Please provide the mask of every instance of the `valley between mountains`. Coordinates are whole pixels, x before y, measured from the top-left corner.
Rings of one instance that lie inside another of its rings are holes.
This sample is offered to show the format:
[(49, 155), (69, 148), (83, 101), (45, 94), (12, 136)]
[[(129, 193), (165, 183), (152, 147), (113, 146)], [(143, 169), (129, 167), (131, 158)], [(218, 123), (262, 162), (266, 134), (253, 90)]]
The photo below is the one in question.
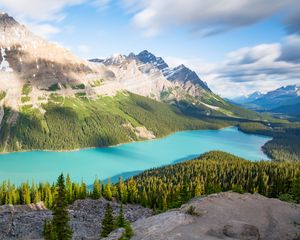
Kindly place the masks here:
[[(56, 44), (48, 42), (32, 33), (24, 26), (5, 13), (1, 13), (0, 18), (0, 126), (0, 148), (1, 152), (24, 151), (37, 149), (58, 150), (69, 150), (83, 148), (108, 146), (126, 142), (157, 138), (179, 130), (208, 129), (217, 129), (232, 125), (238, 125), (241, 130), (268, 135), (275, 138), (264, 147), (265, 152), (272, 158), (280, 158), (284, 156), (293, 159), (298, 159), (299, 149), (290, 147), (294, 144), (294, 139), (299, 140), (297, 136), (299, 125), (241, 108), (225, 100), (213, 93), (195, 72), (183, 65), (171, 69), (164, 60), (145, 50), (138, 54), (131, 53), (128, 55), (116, 54), (105, 59), (93, 59), (89, 61), (83, 60), (75, 56), (68, 50)], [(282, 141), (280, 137), (282, 133), (287, 131), (292, 141)], [(275, 146), (280, 146), (279, 150), (274, 151)]]
[[(0, 240), (22, 240), (26, 239), (65, 240), (78, 239), (135, 240), (172, 240), (176, 239), (187, 240), (203, 239), (208, 240), (300, 240), (300, 124), (299, 119), (300, 87), (296, 85), (283, 87), (264, 94), (258, 93), (232, 100), (224, 99), (212, 91), (209, 86), (196, 71), (182, 64), (172, 67), (162, 58), (146, 50), (137, 53), (115, 54), (106, 58), (81, 59), (65, 48), (56, 43), (52, 43), (36, 35), (5, 12), (0, 12), (0, 155), (0, 177)], [(240, 60), (242, 65), (252, 64), (257, 50), (244, 61)], [(277, 54), (272, 54), (271, 60), (279, 54), (279, 45), (275, 45)], [(267, 56), (262, 63), (266, 65)], [(233, 92), (239, 89), (228, 89)], [(257, 49), (265, 48), (267, 44)]]

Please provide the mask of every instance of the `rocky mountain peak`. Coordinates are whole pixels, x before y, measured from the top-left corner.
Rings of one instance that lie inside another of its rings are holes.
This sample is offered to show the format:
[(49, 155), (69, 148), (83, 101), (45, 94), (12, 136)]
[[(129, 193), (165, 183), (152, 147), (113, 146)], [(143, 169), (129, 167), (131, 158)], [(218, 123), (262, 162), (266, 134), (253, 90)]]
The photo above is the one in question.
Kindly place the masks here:
[(206, 84), (202, 81), (196, 73), (187, 67), (183, 64), (180, 65), (172, 69), (169, 69), (165, 71), (164, 72), (165, 77), (169, 80), (173, 82), (182, 83), (180, 84), (185, 84), (189, 82), (198, 86), (206, 90), (210, 91), (210, 90)]
[(4, 31), (13, 26), (20, 25), (14, 18), (10, 16), (6, 13), (4, 12), (0, 12), (0, 31)]
[(144, 63), (153, 64), (154, 66), (160, 70), (162, 70), (169, 67), (168, 66), (167, 64), (161, 57), (157, 57), (153, 54), (146, 50), (145, 50), (141, 52), (137, 55), (137, 57), (140, 61)]
[(105, 59), (103, 62), (105, 65), (119, 65), (123, 63), (125, 60), (126, 62), (126, 56), (122, 54), (118, 53), (116, 53), (111, 56)]
[(252, 99), (256, 99), (262, 96), (263, 95), (264, 95), (262, 92), (257, 91), (253, 92), (253, 93), (248, 95), (247, 98)]
[(137, 56), (132, 52), (127, 56), (128, 61), (129, 60), (139, 60)]

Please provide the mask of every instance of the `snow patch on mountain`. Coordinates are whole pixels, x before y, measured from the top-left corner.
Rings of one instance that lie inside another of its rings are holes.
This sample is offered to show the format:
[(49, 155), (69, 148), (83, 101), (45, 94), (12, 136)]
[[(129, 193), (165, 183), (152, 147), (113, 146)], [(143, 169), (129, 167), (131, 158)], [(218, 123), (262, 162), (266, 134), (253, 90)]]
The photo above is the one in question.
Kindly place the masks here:
[(125, 55), (118, 53), (116, 53), (114, 54), (108, 58), (107, 58), (102, 62), (106, 65), (119, 65), (123, 63), (125, 60), (126, 62), (126, 57)]
[(0, 71), (9, 72), (13, 72), (13, 70), (10, 66), (8, 61), (6, 59), (6, 54), (5, 49), (1, 47), (1, 51), (2, 61), (0, 63)]
[(210, 105), (202, 102), (203, 105), (214, 110), (219, 110), (220, 108), (216, 106)]
[(136, 56), (141, 62), (151, 64), (158, 69), (161, 70), (165, 69), (169, 67), (165, 61), (160, 57), (156, 57), (155, 55), (151, 53), (146, 50), (145, 50), (136, 55)]

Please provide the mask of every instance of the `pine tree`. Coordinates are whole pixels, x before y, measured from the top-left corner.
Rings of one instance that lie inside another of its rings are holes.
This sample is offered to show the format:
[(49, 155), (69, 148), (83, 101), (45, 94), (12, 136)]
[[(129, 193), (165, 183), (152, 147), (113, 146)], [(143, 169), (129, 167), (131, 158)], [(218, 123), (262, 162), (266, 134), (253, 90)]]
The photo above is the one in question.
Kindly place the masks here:
[(122, 235), (120, 239), (119, 237), (119, 240), (130, 240), (133, 235), (133, 232), (130, 222), (126, 221), (125, 225), (124, 227), (125, 231)]
[(28, 183), (26, 183), (22, 185), (22, 203), (25, 204), (30, 204), (31, 202), (30, 192), (30, 188)]
[(73, 202), (73, 188), (70, 176), (69, 177), (69, 173), (66, 178), (66, 186), (67, 196), (67, 200), (69, 204)]
[(80, 187), (80, 194), (79, 198), (81, 199), (85, 199), (87, 195), (87, 191), (85, 182), (82, 180)]
[(195, 197), (200, 196), (203, 194), (204, 194), (204, 187), (203, 183), (199, 180), (197, 180), (194, 191), (194, 195)]
[(100, 179), (99, 181), (97, 176), (94, 181), (93, 188), (92, 198), (95, 199), (99, 199), (101, 196), (101, 186)]
[(36, 203), (35, 200), (36, 197), (35, 196), (36, 193), (34, 181), (32, 181), (30, 194), (31, 202)]
[(104, 192), (103, 194), (106, 199), (111, 201), (112, 199), (112, 194), (111, 187), (110, 178), (108, 178), (107, 183), (106, 183), (104, 188)]
[(124, 216), (123, 205), (121, 202), (120, 211), (116, 221), (116, 226), (119, 227), (125, 227), (126, 223), (125, 217)]
[(119, 199), (122, 203), (126, 203), (127, 200), (127, 196), (124, 181), (123, 183), (123, 179), (121, 176), (119, 179), (118, 187), (118, 191)]
[(143, 187), (141, 199), (141, 202), (142, 206), (146, 207), (148, 204), (148, 197), (147, 193), (145, 189), (145, 187)]
[(45, 201), (45, 206), (48, 208), (52, 208), (53, 203), (53, 199), (51, 190), (50, 186), (48, 182), (46, 182), (45, 187), (45, 191), (44, 189), (45, 194), (45, 198), (44, 203)]
[(115, 228), (115, 223), (113, 215), (113, 210), (110, 204), (108, 202), (105, 209), (105, 214), (103, 219), (102, 221), (102, 225), (100, 235), (100, 237), (107, 237)]
[(43, 235), (45, 240), (57, 240), (57, 238), (54, 231), (51, 221), (46, 221), (48, 220), (44, 221), (43, 231)]
[(292, 195), (294, 200), (298, 203), (300, 203), (300, 175), (299, 173), (297, 177), (292, 183), (291, 193)]
[(62, 173), (58, 178), (56, 186), (56, 193), (54, 201), (53, 210), (53, 218), (52, 222), (53, 228), (57, 238), (57, 240), (68, 240), (72, 238), (72, 231), (69, 225), (69, 218), (68, 211), (67, 206), (68, 208), (64, 177)]
[(124, 240), (131, 239), (131, 238), (133, 235), (133, 231), (130, 223), (128, 221), (125, 226), (125, 233), (123, 237)]
[(128, 202), (131, 203), (135, 203), (137, 196), (138, 191), (135, 180), (134, 180), (132, 176), (127, 182), (128, 198)]
[(35, 192), (33, 202), (36, 203), (40, 202), (41, 200), (41, 198), (40, 193), (38, 189), (36, 189)]
[(167, 202), (167, 198), (165, 193), (162, 197), (162, 210), (165, 211), (166, 211), (168, 207)]

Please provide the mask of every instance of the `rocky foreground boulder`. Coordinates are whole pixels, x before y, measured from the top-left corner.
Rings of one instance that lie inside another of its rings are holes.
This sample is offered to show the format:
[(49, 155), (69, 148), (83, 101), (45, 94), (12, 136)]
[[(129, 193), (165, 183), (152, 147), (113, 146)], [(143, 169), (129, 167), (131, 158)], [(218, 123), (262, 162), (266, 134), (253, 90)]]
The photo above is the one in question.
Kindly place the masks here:
[[(288, 203), (275, 199), (270, 199), (257, 194), (242, 194), (227, 192), (225, 193), (213, 194), (206, 197), (195, 198), (178, 209), (171, 210), (161, 214), (153, 215), (151, 211), (138, 205), (124, 205), (124, 212), (127, 219), (132, 222), (132, 226), (134, 233), (133, 240), (216, 240), (222, 239), (225, 240), (300, 240), (300, 205)], [(51, 218), (51, 212), (45, 208), (43, 204), (39, 203), (26, 206), (0, 206), (0, 239), (9, 239), (13, 240), (20, 239), (42, 239), (42, 232), (43, 220)], [(100, 224), (104, 213), (104, 208), (107, 201), (103, 199), (97, 200), (91, 200), (79, 200), (70, 206), (69, 210), (71, 218), (71, 225), (74, 232), (73, 239), (99, 239)], [(124, 229), (117, 229), (105, 240), (117, 240), (122, 234)], [(112, 206), (114, 210), (114, 214), (118, 214), (120, 205), (116, 202), (112, 202)], [(193, 209), (191, 212), (191, 205)]]
[[(134, 235), (133, 240), (215, 240), (221, 239), (226, 240), (300, 240), (300, 205), (288, 203), (275, 199), (270, 199), (257, 194), (242, 194), (227, 192), (225, 193), (214, 194), (207, 197), (200, 198), (196, 198), (184, 205), (179, 209), (172, 210), (167, 212), (144, 219), (140, 219), (132, 224)], [(192, 205), (194, 208), (193, 214), (186, 214)], [(106, 240), (112, 240), (117, 239), (108, 237)]]

